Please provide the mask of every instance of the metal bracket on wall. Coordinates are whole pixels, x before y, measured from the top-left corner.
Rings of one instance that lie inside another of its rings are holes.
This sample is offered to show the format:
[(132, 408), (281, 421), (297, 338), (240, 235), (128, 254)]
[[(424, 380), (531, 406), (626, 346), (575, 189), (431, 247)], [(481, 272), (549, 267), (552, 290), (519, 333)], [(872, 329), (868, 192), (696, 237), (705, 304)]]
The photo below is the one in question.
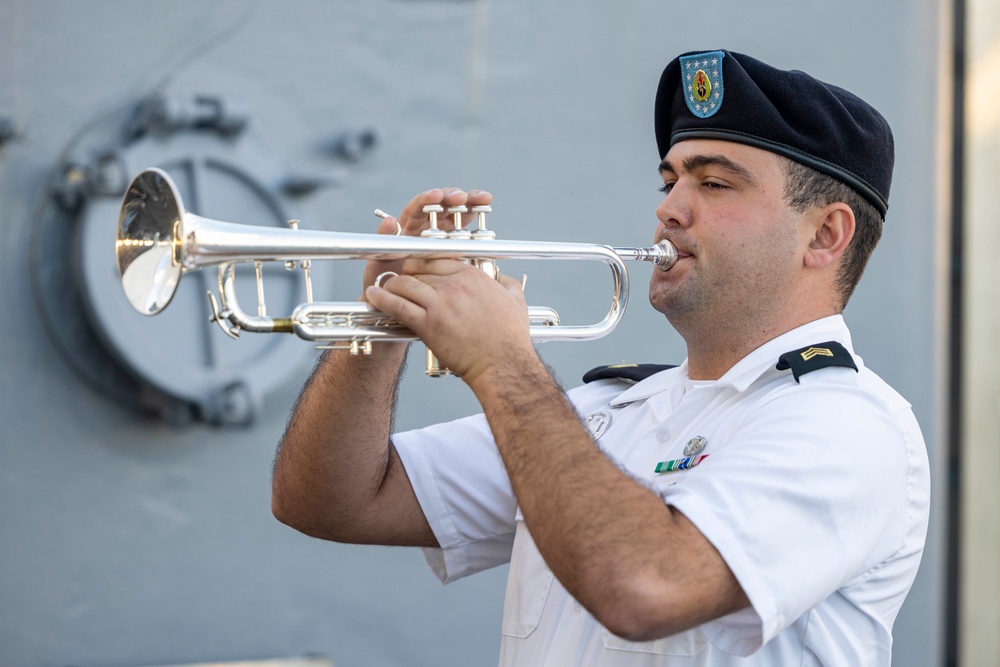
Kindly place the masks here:
[(183, 131), (198, 131), (213, 132), (222, 137), (235, 139), (245, 130), (249, 122), (249, 114), (242, 106), (217, 96), (198, 95), (191, 98), (176, 96), (154, 95), (136, 104), (132, 118), (124, 129), (124, 137), (127, 142), (132, 142), (149, 134), (164, 137)]

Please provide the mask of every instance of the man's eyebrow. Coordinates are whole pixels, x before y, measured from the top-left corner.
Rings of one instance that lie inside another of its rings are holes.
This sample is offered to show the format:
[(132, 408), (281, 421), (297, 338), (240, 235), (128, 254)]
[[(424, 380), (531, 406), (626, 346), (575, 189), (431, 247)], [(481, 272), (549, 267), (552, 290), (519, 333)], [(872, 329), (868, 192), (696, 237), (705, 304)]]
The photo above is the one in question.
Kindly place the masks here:
[[(709, 166), (716, 166), (753, 185), (757, 185), (757, 180), (748, 168), (737, 162), (725, 156), (719, 155), (700, 155), (687, 156), (682, 162), (684, 170), (689, 172)], [(676, 168), (665, 158), (660, 162), (659, 172), (678, 173)]]

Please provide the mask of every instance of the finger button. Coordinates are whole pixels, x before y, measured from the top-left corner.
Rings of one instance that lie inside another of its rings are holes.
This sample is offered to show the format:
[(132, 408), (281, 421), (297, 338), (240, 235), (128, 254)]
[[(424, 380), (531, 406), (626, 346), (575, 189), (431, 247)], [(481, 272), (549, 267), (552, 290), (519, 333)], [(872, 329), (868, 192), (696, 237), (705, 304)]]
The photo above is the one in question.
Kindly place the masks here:
[(421, 232), (422, 237), (444, 238), (448, 235), (438, 228), (438, 214), (443, 213), (444, 209), (441, 205), (435, 204), (424, 205), (423, 210), (429, 217), (430, 228)]

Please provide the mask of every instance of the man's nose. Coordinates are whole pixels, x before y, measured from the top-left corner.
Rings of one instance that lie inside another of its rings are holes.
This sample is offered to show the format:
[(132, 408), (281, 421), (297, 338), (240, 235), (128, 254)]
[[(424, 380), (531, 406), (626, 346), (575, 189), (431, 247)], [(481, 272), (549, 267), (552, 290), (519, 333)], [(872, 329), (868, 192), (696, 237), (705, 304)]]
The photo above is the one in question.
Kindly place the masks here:
[(667, 227), (676, 226), (684, 227), (690, 224), (691, 215), (690, 206), (685, 195), (685, 188), (676, 183), (669, 192), (667, 192), (657, 208), (656, 213), (658, 220)]

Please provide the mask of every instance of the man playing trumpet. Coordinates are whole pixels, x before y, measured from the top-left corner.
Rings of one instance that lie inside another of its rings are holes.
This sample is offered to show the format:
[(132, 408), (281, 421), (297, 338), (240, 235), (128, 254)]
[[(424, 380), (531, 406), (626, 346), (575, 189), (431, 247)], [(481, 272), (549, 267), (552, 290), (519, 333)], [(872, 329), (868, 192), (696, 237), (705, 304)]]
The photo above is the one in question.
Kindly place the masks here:
[[(475, 394), (484, 414), (411, 432), (392, 434), (395, 393), (407, 346), (379, 343), (370, 358), (335, 351), (323, 357), (295, 409), (275, 462), (273, 507), (276, 517), (308, 534), (336, 541), (420, 546), (443, 582), (510, 561), (501, 643), (502, 665), (889, 665), (893, 623), (918, 568), (927, 526), (930, 478), (923, 440), (910, 406), (855, 356), (842, 312), (881, 233), (892, 172), (893, 146), (889, 126), (874, 109), (847, 91), (727, 50), (686, 54), (667, 64), (656, 95), (655, 124), (664, 196), (657, 210), (656, 241), (668, 239), (680, 257), (669, 271), (652, 271), (649, 301), (685, 339), (688, 358), (677, 368), (594, 369), (584, 386), (565, 392), (551, 379), (529, 338), (526, 307), (519, 283), (446, 258), (368, 263), (365, 299), (411, 328)], [(420, 194), (379, 230), (417, 235), (428, 225), (425, 204), (484, 206), (492, 197), (482, 190), (434, 189)], [(376, 276), (390, 270), (400, 274), (374, 284)]]

